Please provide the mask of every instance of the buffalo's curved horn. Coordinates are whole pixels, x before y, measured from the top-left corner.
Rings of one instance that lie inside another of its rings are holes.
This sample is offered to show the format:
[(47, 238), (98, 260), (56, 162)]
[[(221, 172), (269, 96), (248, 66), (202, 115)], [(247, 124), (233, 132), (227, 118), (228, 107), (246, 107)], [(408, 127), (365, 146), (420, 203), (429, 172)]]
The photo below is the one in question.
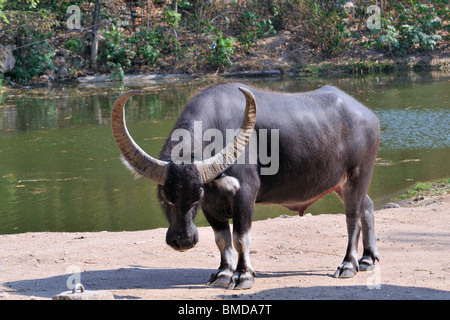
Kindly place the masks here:
[(253, 131), (256, 119), (256, 102), (254, 96), (249, 90), (239, 86), (239, 90), (244, 94), (246, 101), (245, 116), (239, 133), (235, 138), (233, 142), (229, 144), (217, 154), (210, 158), (199, 162), (195, 162), (200, 173), (203, 184), (210, 182), (223, 172), (235, 162), (244, 150), (248, 142)]
[(130, 166), (138, 173), (156, 182), (161, 185), (164, 185), (168, 162), (162, 161), (154, 158), (150, 156), (137, 145), (131, 137), (127, 129), (125, 120), (124, 109), (125, 103), (131, 96), (142, 93), (143, 91), (135, 90), (126, 92), (119, 96), (114, 103), (111, 115), (111, 123), (113, 135), (123, 157)]

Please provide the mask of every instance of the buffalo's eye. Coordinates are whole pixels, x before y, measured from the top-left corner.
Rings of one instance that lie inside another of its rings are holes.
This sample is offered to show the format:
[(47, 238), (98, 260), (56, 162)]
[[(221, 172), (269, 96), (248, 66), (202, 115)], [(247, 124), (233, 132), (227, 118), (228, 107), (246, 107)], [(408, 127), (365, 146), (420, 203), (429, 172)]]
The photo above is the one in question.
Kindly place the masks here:
[(171, 202), (166, 199), (165, 201), (168, 205), (173, 206), (175, 206), (175, 204)]
[(164, 202), (168, 204), (169, 205), (174, 206), (175, 204), (169, 200), (168, 200), (167, 196), (164, 191), (164, 188), (163, 190), (162, 188), (160, 193), (162, 198), (163, 198)]
[(192, 203), (192, 206), (196, 205), (202, 198), (204, 194), (204, 189), (202, 188), (201, 187), (199, 197), (197, 201), (196, 199), (196, 201)]

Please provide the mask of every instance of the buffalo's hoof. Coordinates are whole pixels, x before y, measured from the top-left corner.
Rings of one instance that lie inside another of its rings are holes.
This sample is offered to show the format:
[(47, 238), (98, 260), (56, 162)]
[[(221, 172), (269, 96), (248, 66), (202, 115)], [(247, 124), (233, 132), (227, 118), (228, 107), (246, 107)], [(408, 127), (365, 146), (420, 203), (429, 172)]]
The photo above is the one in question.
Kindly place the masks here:
[(347, 278), (351, 278), (355, 276), (358, 271), (358, 269), (350, 262), (343, 262), (337, 269), (333, 276), (335, 278), (340, 278), (342, 279)]
[(379, 261), (379, 259), (378, 254), (373, 260), (373, 258), (368, 256), (364, 256), (358, 261), (359, 265), (359, 271), (370, 271), (374, 269), (375, 267), (375, 260)]
[(249, 289), (253, 286), (255, 273), (252, 271), (248, 271), (244, 272), (238, 272), (234, 273), (233, 277), (232, 277), (227, 289), (240, 290), (244, 290)]
[(219, 287), (227, 287), (231, 281), (233, 275), (233, 271), (228, 269), (223, 269), (225, 270), (220, 270), (216, 273), (211, 274), (211, 276), (207, 283), (208, 286)]

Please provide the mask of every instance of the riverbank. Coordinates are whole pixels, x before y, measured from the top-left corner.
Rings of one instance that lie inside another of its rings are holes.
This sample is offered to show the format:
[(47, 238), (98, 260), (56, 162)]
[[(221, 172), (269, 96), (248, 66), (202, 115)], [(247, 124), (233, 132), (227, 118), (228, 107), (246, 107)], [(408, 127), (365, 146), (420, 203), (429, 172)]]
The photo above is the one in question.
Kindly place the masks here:
[(258, 40), (255, 45), (255, 49), (251, 55), (236, 58), (231, 66), (225, 72), (213, 71), (208, 69), (182, 73), (168, 73), (161, 70), (149, 73), (144, 69), (131, 74), (125, 73), (122, 79), (116, 78), (114, 74), (81, 72), (69, 77), (61, 79), (54, 77), (42, 76), (37, 82), (48, 83), (66, 81), (76, 81), (82, 83), (88, 83), (118, 81), (132, 82), (185, 80), (203, 78), (212, 81), (219, 79), (226, 79), (279, 78), (283, 77), (304, 78), (319, 76), (389, 74), (400, 72), (450, 71), (450, 51), (445, 48), (429, 52), (415, 52), (402, 57), (394, 57), (375, 50), (364, 50), (350, 51), (337, 57), (327, 59), (319, 58), (313, 54), (312, 49), (304, 44), (293, 45), (294, 35), (286, 31), (271, 37)]
[[(188, 80), (201, 78), (210, 81), (231, 78), (240, 79), (267, 78), (278, 79), (283, 77), (300, 78), (323, 76), (353, 75), (388, 74), (403, 72), (414, 72), (433, 71), (448, 72), (450, 68), (450, 52), (447, 45), (441, 45), (433, 51), (416, 51), (400, 57), (391, 55), (379, 50), (357, 48), (329, 58), (314, 54), (314, 50), (305, 42), (295, 42), (296, 35), (288, 31), (284, 31), (275, 35), (257, 40), (251, 54), (243, 55), (236, 55), (231, 66), (222, 71), (206, 68), (193, 70), (177, 69), (170, 69), (156, 66), (150, 69), (146, 66), (136, 67), (119, 76), (114, 71), (108, 72), (104, 70), (93, 72), (86, 63), (82, 69), (78, 67), (76, 72), (60, 76), (53, 70), (49, 70), (44, 74), (28, 82), (22, 83), (17, 83), (13, 81), (3, 81), (3, 87), (21, 87), (35, 84), (48, 85), (67, 82), (92, 83), (120, 81), (137, 83)], [(67, 50), (56, 50), (54, 58), (60, 64), (65, 63), (66, 69), (76, 68), (69, 63), (77, 63), (81, 56), (73, 55)]]
[(284, 1), (190, 2), (167, 1), (145, 2), (115, 0), (107, 2), (93, 1), (67, 7), (67, 4), (49, 4), (33, 0), (31, 5), (10, 1), (0, 6), (0, 29), (4, 30), (0, 38), (0, 85), (29, 85), (36, 82), (58, 82), (93, 76), (107, 76), (123, 80), (124, 75), (155, 75), (184, 74), (199, 77), (222, 76), (226, 73), (277, 71), (284, 75), (301, 77), (319, 74), (340, 73), (361, 74), (387, 72), (402, 70), (449, 70), (449, 49), (448, 6), (436, 1), (394, 3), (384, 2), (374, 6), (364, 1), (300, 1), (288, 2)]
[(27, 233), (0, 236), (0, 300), (21, 299), (50, 299), (55, 295), (67, 290), (67, 284), (77, 279), (89, 290), (106, 290), (112, 293), (116, 299), (293, 299), (375, 299), (379, 300), (406, 299), (450, 299), (450, 276), (449, 253), (450, 195), (438, 195), (431, 201), (419, 201), (416, 206), (384, 209), (376, 212), (375, 217), (377, 244), (381, 259), (374, 271), (361, 272), (351, 279), (334, 279), (332, 275), (344, 256), (347, 239), (344, 214), (330, 215), (281, 217), (253, 223), (250, 255), (256, 272), (256, 282), (252, 289), (244, 291), (231, 291), (220, 288), (210, 288), (205, 285), (210, 275), (219, 266), (220, 256), (214, 242), (213, 230), (208, 227), (199, 228), (199, 242), (195, 248), (183, 253), (172, 250), (164, 243), (166, 228), (133, 232)]

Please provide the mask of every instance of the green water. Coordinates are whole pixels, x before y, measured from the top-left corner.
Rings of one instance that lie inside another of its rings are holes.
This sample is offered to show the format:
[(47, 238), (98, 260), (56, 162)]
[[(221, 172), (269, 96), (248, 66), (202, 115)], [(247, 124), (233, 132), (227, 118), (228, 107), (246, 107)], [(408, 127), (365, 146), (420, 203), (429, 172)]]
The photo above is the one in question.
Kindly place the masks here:
[[(138, 144), (150, 154), (156, 156), (188, 99), (206, 83), (197, 81), (172, 83), (123, 85), (115, 84), (87, 85), (73, 85), (8, 90), (0, 94), (0, 234), (39, 231), (102, 231), (141, 230), (168, 226), (156, 197), (156, 184), (146, 179), (135, 180), (119, 161), (119, 153), (112, 136), (109, 122), (112, 103), (121, 92), (132, 89), (142, 89), (144, 94), (133, 98), (127, 105), (127, 118), (130, 131)], [(371, 77), (294, 80), (260, 80), (250, 82), (255, 87), (288, 92), (313, 90), (325, 84), (332, 84), (347, 92), (372, 109), (381, 118), (382, 140), (369, 194), (378, 208), (416, 182), (449, 177), (450, 159), (450, 75), (440, 73), (428, 73)], [(343, 212), (343, 206), (335, 195), (329, 195), (307, 210), (314, 214)], [(254, 219), (261, 219), (294, 213), (280, 207), (257, 205)], [(196, 221), (197, 225), (208, 225), (200, 213)]]

